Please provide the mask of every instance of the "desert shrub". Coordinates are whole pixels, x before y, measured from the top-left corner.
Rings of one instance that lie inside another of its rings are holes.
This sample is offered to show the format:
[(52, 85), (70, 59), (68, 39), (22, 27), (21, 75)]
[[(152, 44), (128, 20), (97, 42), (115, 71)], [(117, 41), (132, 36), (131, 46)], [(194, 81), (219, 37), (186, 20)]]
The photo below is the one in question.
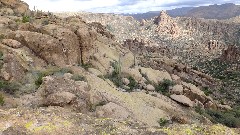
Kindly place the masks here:
[(131, 82), (127, 85), (130, 87), (130, 91), (131, 91), (139, 86), (138, 85), (138, 84), (133, 77), (129, 76), (131, 77), (128, 77), (128, 80)]
[(165, 95), (167, 95), (169, 92), (169, 87), (174, 85), (174, 83), (170, 80), (166, 79), (165, 78), (162, 82), (156, 85), (155, 86), (156, 91)]
[(214, 110), (210, 109), (204, 110), (200, 108), (196, 107), (195, 110), (198, 113), (206, 117), (214, 123), (220, 123), (229, 127), (235, 128), (239, 128), (240, 126), (240, 109), (239, 107), (237, 108), (232, 109), (234, 110), (224, 111)]
[(139, 71), (143, 78), (144, 77), (146, 80), (146, 84), (153, 84), (149, 79), (147, 75), (143, 73), (142, 74), (142, 70), (140, 68)]
[(0, 41), (2, 41), (5, 37), (3, 34), (0, 34)]
[(127, 77), (130, 82), (127, 86), (130, 88), (128, 89), (127, 90), (124, 86), (123, 81), (122, 83), (123, 76), (121, 74), (121, 64), (120, 66), (119, 62), (115, 61), (116, 62), (112, 62), (111, 65), (113, 68), (113, 72), (110, 74), (104, 76), (103, 78), (107, 78), (111, 81), (118, 87), (126, 89), (128, 92), (132, 92), (135, 89), (139, 87), (139, 86), (135, 79), (131, 76), (129, 76)]
[(81, 67), (82, 67), (86, 70), (88, 70), (88, 69), (93, 67), (94, 66), (90, 63), (84, 63), (86, 64), (82, 64)]
[(91, 112), (95, 112), (97, 107), (99, 106), (103, 106), (107, 104), (109, 102), (105, 101), (101, 101), (101, 102), (94, 104), (90, 103), (88, 107), (89, 107), (89, 111)]
[(0, 51), (0, 60), (3, 60), (3, 52)]
[(209, 96), (211, 93), (212, 95), (212, 93), (211, 89), (210, 91), (208, 87), (203, 87), (202, 91), (206, 94), (205, 95)]
[(30, 16), (23, 16), (22, 18), (22, 22), (25, 23), (30, 22)]
[(166, 126), (169, 122), (170, 121), (164, 118), (160, 118), (158, 122), (160, 126)]
[(86, 81), (86, 78), (84, 76), (78, 75), (74, 75), (70, 78), (73, 79), (75, 81)]
[(57, 68), (53, 69), (49, 69), (44, 71), (38, 71), (37, 75), (37, 79), (35, 80), (35, 84), (37, 87), (38, 89), (42, 83), (42, 78), (50, 75), (64, 75), (65, 73), (69, 73), (73, 74), (73, 71), (71, 69), (65, 68), (57, 69), (59, 68), (55, 69)]
[(2, 90), (6, 92), (6, 93), (13, 94), (17, 91), (18, 91), (20, 86), (19, 85), (19, 84), (13, 82), (9, 82), (2, 80), (0, 80), (0, 90)]
[(42, 25), (44, 26), (49, 24), (49, 21), (50, 20), (46, 19), (42, 21)]
[(0, 105), (3, 106), (5, 102), (4, 99), (3, 95), (1, 93), (0, 96)]
[(105, 78), (107, 78), (111, 81), (118, 87), (123, 87), (122, 77), (121, 74), (121, 66), (119, 62), (115, 61), (111, 63), (110, 63), (113, 68), (113, 72), (105, 76)]

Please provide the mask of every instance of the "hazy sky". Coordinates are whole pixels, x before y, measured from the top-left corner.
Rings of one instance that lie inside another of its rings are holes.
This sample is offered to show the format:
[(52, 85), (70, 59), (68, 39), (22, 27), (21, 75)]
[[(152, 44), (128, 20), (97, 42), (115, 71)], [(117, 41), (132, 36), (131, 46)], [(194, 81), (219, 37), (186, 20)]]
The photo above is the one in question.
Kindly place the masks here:
[(157, 11), (175, 8), (177, 7), (196, 6), (203, 5), (216, 4), (231, 3), (240, 4), (240, 0), (22, 0), (29, 4), (31, 9), (35, 6), (37, 7), (36, 8), (40, 10), (56, 12), (67, 11), (88, 11), (92, 12), (119, 13), (135, 13), (151, 11)]

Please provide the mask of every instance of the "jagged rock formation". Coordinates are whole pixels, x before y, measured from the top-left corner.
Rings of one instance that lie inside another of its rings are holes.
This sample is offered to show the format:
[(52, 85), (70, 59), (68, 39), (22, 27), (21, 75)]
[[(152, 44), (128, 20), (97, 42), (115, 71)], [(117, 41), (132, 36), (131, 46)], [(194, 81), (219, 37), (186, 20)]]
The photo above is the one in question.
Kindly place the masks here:
[(159, 16), (156, 18), (155, 22), (158, 26), (156, 30), (158, 32), (162, 35), (166, 35), (165, 34), (173, 36), (175, 38), (179, 36), (179, 29), (176, 22), (169, 16), (167, 15), (166, 11), (161, 11)]
[[(239, 28), (239, 24), (223, 20), (222, 21), (216, 20), (209, 20), (193, 18), (180, 17), (176, 18), (172, 18), (168, 16), (164, 11), (159, 16), (153, 19), (144, 21), (144, 26), (142, 22), (138, 22), (132, 19), (125, 16), (118, 15), (104, 14), (78, 13), (73, 13), (80, 16), (87, 22), (99, 22), (106, 26), (107, 29), (115, 35), (117, 40), (121, 43), (128, 39), (132, 40), (137, 39), (145, 42), (150, 46), (157, 46), (161, 48), (166, 48), (166, 50), (170, 50), (166, 55), (171, 58), (176, 58), (180, 61), (188, 64), (189, 65), (193, 65), (206, 59), (211, 59), (218, 58), (221, 54), (226, 45), (233, 43), (238, 36), (237, 31)], [(210, 43), (216, 41), (216, 44)]]

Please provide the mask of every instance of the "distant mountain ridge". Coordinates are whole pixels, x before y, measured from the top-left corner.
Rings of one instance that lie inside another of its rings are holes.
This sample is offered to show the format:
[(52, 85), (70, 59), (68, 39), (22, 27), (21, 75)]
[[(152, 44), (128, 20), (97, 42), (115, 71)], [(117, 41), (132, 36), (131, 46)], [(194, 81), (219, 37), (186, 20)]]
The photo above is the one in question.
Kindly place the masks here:
[[(167, 13), (172, 17), (192, 17), (210, 19), (218, 19), (220, 20), (225, 19), (229, 19), (240, 15), (240, 5), (236, 5), (232, 3), (225, 3), (227, 4), (217, 5), (218, 4), (213, 5), (196, 7), (186, 7), (178, 8), (170, 10), (167, 10)], [(146, 19), (150, 19), (156, 16), (158, 16), (160, 11), (151, 11), (146, 13), (132, 14), (123, 14), (127, 16), (132, 16), (136, 19), (139, 20)]]

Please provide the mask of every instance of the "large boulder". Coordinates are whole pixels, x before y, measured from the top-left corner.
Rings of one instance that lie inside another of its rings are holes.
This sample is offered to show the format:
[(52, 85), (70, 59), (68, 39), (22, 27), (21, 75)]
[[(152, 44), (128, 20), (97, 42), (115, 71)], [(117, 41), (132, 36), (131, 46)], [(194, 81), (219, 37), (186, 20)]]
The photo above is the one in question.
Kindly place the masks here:
[(172, 94), (181, 95), (183, 94), (183, 86), (181, 85), (175, 85), (170, 91)]
[(137, 81), (138, 81), (138, 82), (142, 80), (142, 76), (137, 68), (123, 68), (122, 71), (122, 75), (127, 77), (131, 76), (132, 77)]
[(40, 87), (37, 94), (39, 97), (37, 98), (40, 98), (39, 103), (40, 106), (44, 105), (45, 106), (64, 106), (62, 107), (70, 106), (77, 110), (83, 111), (87, 111), (89, 102), (90, 100), (89, 90), (90, 90), (88, 85), (86, 82), (80, 81), (75, 81), (71, 79), (72, 74), (66, 73), (68, 74), (64, 74), (64, 76), (48, 76), (43, 78), (43, 83)]
[(17, 49), (18, 48), (22, 47), (22, 44), (19, 42), (15, 40), (9, 39), (3, 39), (2, 41), (2, 45), (3, 44), (9, 47)]
[(203, 91), (202, 91), (197, 87), (194, 85), (190, 83), (182, 82), (182, 84), (184, 88), (184, 95), (193, 101), (196, 99), (202, 103), (204, 103), (208, 100), (206, 95), (205, 95)]
[(96, 112), (98, 117), (109, 117), (119, 119), (125, 120), (126, 119), (131, 115), (130, 112), (129, 112), (123, 107), (115, 103), (111, 102), (107, 104), (99, 107), (98, 106)]
[(171, 98), (177, 102), (178, 102), (184, 105), (189, 107), (193, 107), (193, 102), (187, 97), (183, 95), (171, 95), (170, 98)]
[(64, 48), (60, 43), (59, 40), (56, 39), (51, 36), (48, 35), (35, 32), (23, 31), (16, 31), (14, 32), (8, 33), (8, 37), (10, 38), (18, 41), (23, 45), (27, 47), (31, 50), (32, 50), (34, 54), (42, 59), (47, 63), (49, 64), (53, 64), (59, 66), (63, 66), (67, 64), (67, 56), (65, 55)]
[(157, 84), (164, 80), (165, 79), (172, 80), (172, 79), (169, 73), (165, 71), (153, 70), (155, 69), (150, 68), (146, 68), (140, 67), (142, 68), (139, 68), (142, 74), (144, 74), (146, 77), (146, 79), (150, 79), (148, 80), (156, 84)]
[(1, 77), (7, 81), (18, 81), (22, 80), (23, 76), (24, 77), (26, 70), (26, 69), (19, 60), (17, 56), (16, 58), (16, 55), (9, 52), (10, 53), (4, 53), (3, 62), (2, 69), (1, 67), (0, 73)]
[(65, 28), (62, 26), (51, 24), (50, 24), (43, 27), (42, 31), (44, 31), (44, 34), (52, 35), (50, 36), (57, 38), (59, 42), (59, 46), (62, 46), (63, 54), (66, 55), (66, 64), (70, 65), (79, 64), (80, 64), (81, 60), (80, 56), (81, 52), (80, 47), (80, 43), (77, 35), (69, 29)]

